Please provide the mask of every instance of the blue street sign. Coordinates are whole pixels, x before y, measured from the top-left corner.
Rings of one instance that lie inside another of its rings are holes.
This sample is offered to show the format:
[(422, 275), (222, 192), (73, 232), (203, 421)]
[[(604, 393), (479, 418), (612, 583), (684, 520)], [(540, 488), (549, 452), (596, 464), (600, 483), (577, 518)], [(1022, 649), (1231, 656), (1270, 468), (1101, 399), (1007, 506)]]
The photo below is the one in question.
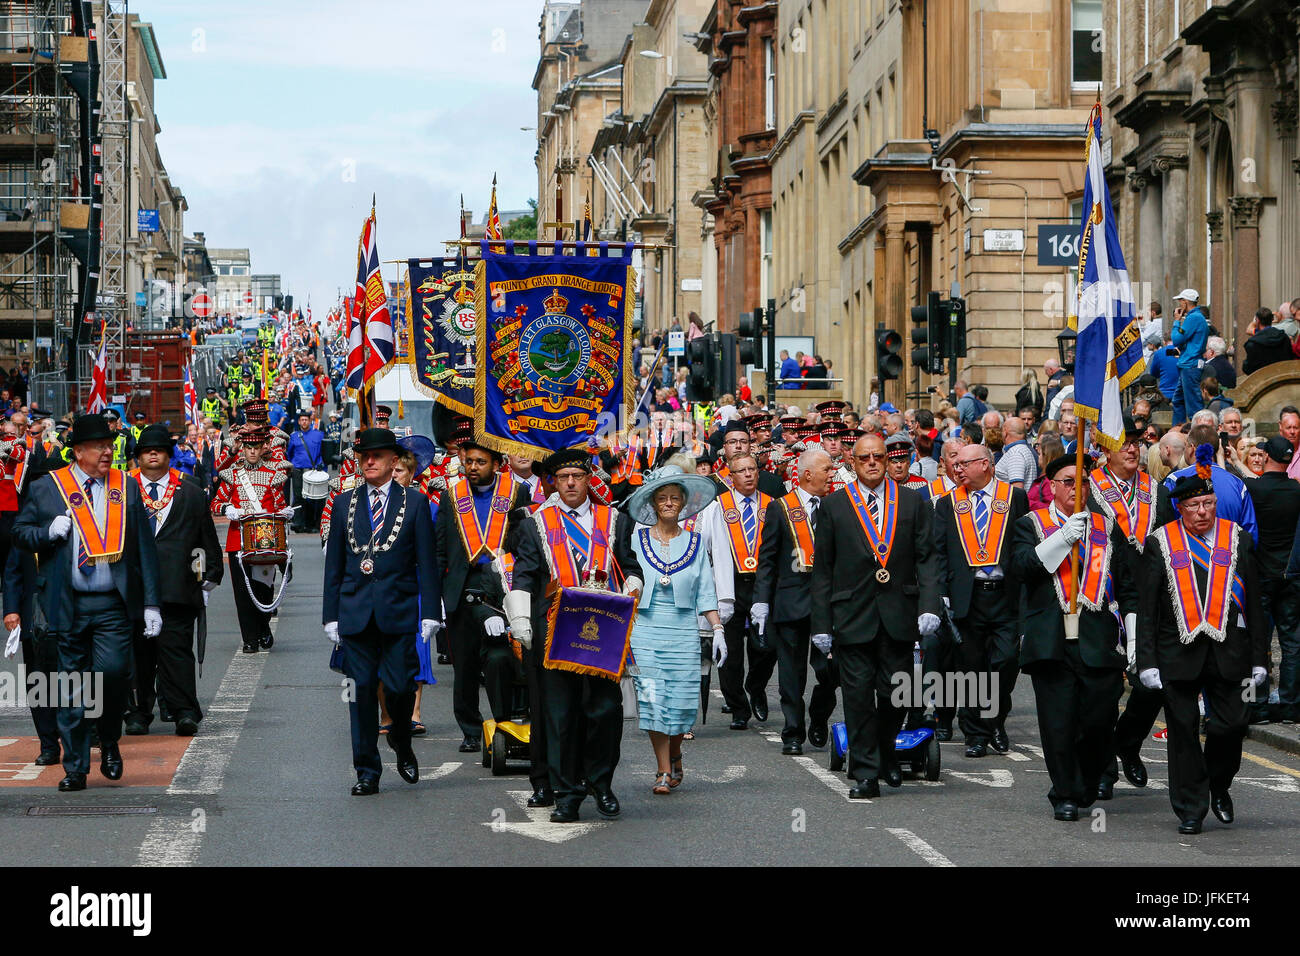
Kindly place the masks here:
[(139, 232), (156, 232), (160, 231), (159, 211), (156, 209), (138, 209), (137, 214), (137, 228)]

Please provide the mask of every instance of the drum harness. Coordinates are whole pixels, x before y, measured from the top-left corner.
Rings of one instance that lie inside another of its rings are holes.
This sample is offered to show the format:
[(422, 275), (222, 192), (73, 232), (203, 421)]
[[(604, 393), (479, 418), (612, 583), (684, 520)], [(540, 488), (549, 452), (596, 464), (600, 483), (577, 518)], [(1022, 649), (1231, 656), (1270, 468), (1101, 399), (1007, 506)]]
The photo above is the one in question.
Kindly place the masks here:
[[(286, 587), (293, 556), (293, 550), (286, 547), (286, 560), (279, 589), (271, 603), (265, 606), (253, 592), (249, 575), (244, 566), (241, 551), (235, 554), (245, 581), (245, 585), (250, 598), (261, 613), (270, 613), (279, 608)], [(250, 502), (260, 502), (261, 498), (250, 480), (246, 469), (236, 466), (234, 470), (240, 483), (241, 498), (245, 498)]]

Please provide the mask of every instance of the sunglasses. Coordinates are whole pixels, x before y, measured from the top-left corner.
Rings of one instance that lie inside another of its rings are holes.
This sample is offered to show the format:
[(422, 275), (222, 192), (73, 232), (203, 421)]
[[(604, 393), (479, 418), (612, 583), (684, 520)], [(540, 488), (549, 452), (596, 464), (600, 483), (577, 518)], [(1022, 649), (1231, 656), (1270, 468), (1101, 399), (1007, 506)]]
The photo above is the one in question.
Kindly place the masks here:
[(852, 456), (857, 460), (863, 462), (880, 461), (886, 459), (886, 455), (877, 453), (868, 453), (866, 454), (856, 454)]

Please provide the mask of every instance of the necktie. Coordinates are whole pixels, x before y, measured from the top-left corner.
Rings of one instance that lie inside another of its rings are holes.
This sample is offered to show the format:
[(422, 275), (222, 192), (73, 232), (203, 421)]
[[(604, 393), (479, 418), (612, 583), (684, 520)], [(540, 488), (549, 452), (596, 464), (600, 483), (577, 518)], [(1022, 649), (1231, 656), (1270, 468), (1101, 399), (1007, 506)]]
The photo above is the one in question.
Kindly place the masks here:
[[(79, 539), (78, 556), (78, 570), (87, 577), (91, 575), (93, 567), (86, 550), (84, 540)], [(84, 484), (87, 502), (87, 506), (93, 515), (95, 506), (93, 491), (95, 484), (94, 480), (88, 478)]]
[(377, 536), (383, 524), (384, 518), (384, 500), (380, 491), (376, 490), (372, 492), (371, 516), (372, 528), (372, 537)]
[(878, 530), (880, 525), (879, 512), (879, 508), (875, 492), (869, 490), (867, 493), (867, 506), (874, 525)]
[[(148, 486), (148, 496), (152, 502), (159, 500), (158, 486), (158, 482), (150, 482)], [(151, 508), (147, 510), (151, 528), (156, 531), (157, 527), (157, 512)]]
[(811, 529), (815, 531), (817, 526), (817, 522), (819, 505), (819, 498), (816, 496), (810, 496), (809, 501), (809, 522)]
[(989, 516), (984, 491), (976, 491), (973, 496), (973, 514), (979, 539), (983, 542), (987, 531)]
[(754, 546), (755, 532), (756, 523), (752, 503), (750, 498), (747, 497), (742, 500), (742, 526), (748, 547), (752, 550)]
[(148, 493), (151, 500), (156, 501), (159, 499), (158, 487), (159, 483), (155, 481), (149, 483), (149, 491)]
[(587, 563), (590, 545), (590, 537), (583, 528), (578, 518), (578, 511), (570, 509), (566, 514), (562, 514), (563, 522), (574, 551), (579, 570), (583, 569)]

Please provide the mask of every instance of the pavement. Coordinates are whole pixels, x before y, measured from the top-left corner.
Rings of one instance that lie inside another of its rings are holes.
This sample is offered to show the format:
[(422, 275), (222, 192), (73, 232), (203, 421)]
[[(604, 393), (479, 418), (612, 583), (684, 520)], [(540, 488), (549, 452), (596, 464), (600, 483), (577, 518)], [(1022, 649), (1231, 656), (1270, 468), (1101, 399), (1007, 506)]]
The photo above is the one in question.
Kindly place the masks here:
[[(1226, 828), (1210, 816), (1201, 836), (1180, 838), (1168, 800), (1165, 743), (1149, 738), (1142, 751), (1152, 779), (1143, 791), (1121, 781), (1111, 802), (1094, 805), (1076, 824), (1052, 820), (1029, 679), (1021, 678), (1008, 724), (1012, 753), (968, 760), (959, 741), (943, 745), (943, 770), (937, 782), (911, 781), (873, 801), (848, 801), (849, 781), (827, 769), (827, 751), (806, 747), (805, 757), (781, 756), (775, 681), (769, 689), (772, 718), (743, 732), (730, 731), (715, 690), (708, 722), (685, 747), (685, 785), (668, 796), (652, 795), (654, 764), (647, 737), (628, 719), (614, 785), (623, 807), (621, 818), (607, 822), (587, 800), (577, 825), (550, 825), (547, 811), (526, 810), (527, 771), (494, 778), (476, 756), (457, 753), (460, 735), (450, 715), (451, 668), (435, 667), (438, 685), (425, 688), (422, 715), (429, 734), (414, 740), (422, 778), (415, 786), (401, 782), (388, 747), (378, 796), (356, 799), (341, 677), (327, 669), (330, 646), (320, 627), (322, 557), (315, 536), (295, 535), (295, 574), (276, 622), (272, 651), (242, 655), (229, 581), (215, 592), (209, 612), (208, 660), (199, 687), (206, 714), (196, 738), (178, 738), (156, 721), (147, 737), (123, 737), (125, 776), (110, 783), (93, 767), (86, 792), (60, 795), (54, 787), (62, 771), (29, 764), (38, 751), (26, 710), (0, 707), (0, 825), (9, 865), (312, 865), (403, 864), (540, 865), (609, 864), (1009, 866), (1077, 864), (1255, 866), (1294, 863), (1299, 827), (1300, 757), (1267, 744), (1254, 727), (1233, 792), (1238, 822)], [(1266, 725), (1269, 732), (1296, 734), (1290, 725)]]

